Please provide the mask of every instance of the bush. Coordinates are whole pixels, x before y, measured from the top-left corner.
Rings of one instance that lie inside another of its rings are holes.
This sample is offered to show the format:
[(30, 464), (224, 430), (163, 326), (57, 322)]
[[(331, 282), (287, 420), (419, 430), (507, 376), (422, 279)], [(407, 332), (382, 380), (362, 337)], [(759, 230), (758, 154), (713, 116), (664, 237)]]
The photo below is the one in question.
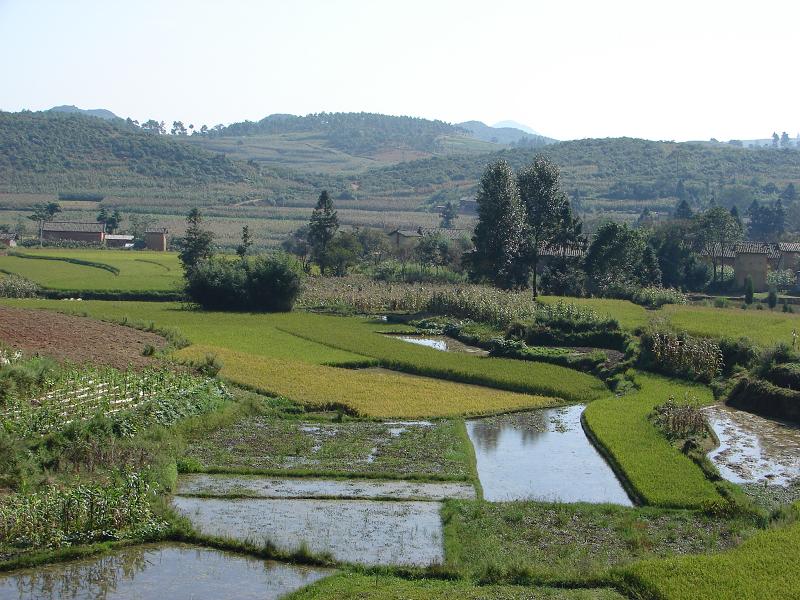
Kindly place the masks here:
[(777, 270), (768, 272), (766, 279), (768, 285), (780, 291), (786, 291), (791, 289), (795, 286), (796, 280), (795, 274), (790, 268), (785, 270)]
[(10, 274), (0, 279), (0, 297), (9, 298), (28, 298), (35, 297), (39, 294), (40, 290), (39, 286), (35, 283), (21, 276)]
[(651, 308), (659, 308), (666, 304), (687, 304), (688, 300), (685, 294), (678, 290), (670, 288), (652, 287), (646, 287), (634, 290), (631, 294), (630, 300), (637, 304)]
[(759, 414), (767, 417), (790, 420), (800, 424), (800, 392), (777, 386), (767, 381), (751, 377), (744, 377), (733, 387), (726, 402), (731, 406)]
[(723, 361), (723, 374), (731, 374), (734, 368), (738, 366), (749, 368), (754, 365), (758, 357), (758, 352), (757, 348), (749, 338), (743, 337), (736, 339), (725, 337), (718, 341)]
[(774, 287), (770, 287), (768, 294), (767, 301), (769, 308), (773, 309), (777, 306), (777, 302), (778, 298), (776, 289)]
[(745, 280), (744, 288), (745, 304), (749, 305), (753, 303), (754, 287), (753, 282), (751, 276), (748, 275)]
[(778, 364), (771, 367), (766, 374), (765, 378), (775, 385), (782, 387), (796, 390), (800, 390), (800, 363), (790, 362), (791, 363)]
[(206, 309), (225, 310), (247, 310), (273, 312), (283, 312), (291, 310), (300, 291), (301, 281), (301, 274), (287, 259), (274, 257), (256, 257), (241, 261), (235, 261), (223, 258), (213, 258), (201, 262), (193, 269), (187, 273), (186, 293), (190, 300)]

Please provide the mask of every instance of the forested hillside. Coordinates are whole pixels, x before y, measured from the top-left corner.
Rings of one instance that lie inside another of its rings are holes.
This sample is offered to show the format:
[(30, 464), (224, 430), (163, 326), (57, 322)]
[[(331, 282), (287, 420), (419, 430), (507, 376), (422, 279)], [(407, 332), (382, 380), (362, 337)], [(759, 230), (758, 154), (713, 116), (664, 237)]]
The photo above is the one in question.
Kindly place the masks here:
[(553, 144), (540, 148), (516, 148), (499, 151), (490, 155), (437, 157), (371, 170), (360, 179), (364, 193), (380, 193), (387, 190), (438, 194), (443, 189), (453, 188), (458, 195), (470, 191), (490, 160), (505, 159), (516, 169), (527, 163), (539, 152), (549, 156), (561, 169), (566, 189), (572, 197), (587, 208), (602, 206), (604, 210), (624, 209), (636, 205), (666, 206), (676, 198), (684, 198), (700, 207), (713, 200), (726, 206), (737, 205), (741, 210), (751, 202), (781, 192), (788, 183), (800, 184), (800, 150), (744, 149), (732, 146), (711, 147), (703, 144), (659, 142), (628, 138), (578, 140)]

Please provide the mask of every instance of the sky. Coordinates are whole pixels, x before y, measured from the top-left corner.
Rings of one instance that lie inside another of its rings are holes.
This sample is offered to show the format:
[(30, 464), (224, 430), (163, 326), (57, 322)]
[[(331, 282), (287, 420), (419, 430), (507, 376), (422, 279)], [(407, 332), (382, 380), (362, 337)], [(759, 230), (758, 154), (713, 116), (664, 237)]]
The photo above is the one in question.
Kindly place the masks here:
[(800, 133), (800, 82), (797, 58), (800, 54), (800, 2), (692, 0), (585, 1), (315, 0), (160, 0), (0, 0), (0, 110), (40, 110), (63, 104), (109, 109), (119, 116), (209, 125), (259, 119), (270, 114), (362, 111), (440, 119), (448, 122), (516, 120), (557, 139), (624, 136), (671, 140), (767, 138), (773, 132)]

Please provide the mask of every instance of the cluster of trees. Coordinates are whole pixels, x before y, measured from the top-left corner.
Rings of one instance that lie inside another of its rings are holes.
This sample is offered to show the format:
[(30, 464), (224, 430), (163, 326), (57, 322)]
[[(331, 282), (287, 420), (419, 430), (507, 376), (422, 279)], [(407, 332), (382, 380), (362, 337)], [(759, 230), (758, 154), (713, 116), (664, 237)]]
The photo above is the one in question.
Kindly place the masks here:
[(541, 154), (516, 174), (508, 163), (502, 160), (489, 164), (481, 178), (477, 198), (479, 220), (473, 236), (474, 250), (465, 257), (471, 276), (477, 280), (488, 280), (502, 287), (520, 287), (529, 281), (535, 298), (537, 294), (537, 272), (540, 255), (547, 247), (575, 245), (581, 243), (581, 221), (572, 214), (569, 200), (561, 188), (559, 168), (552, 162)]
[(179, 258), (184, 268), (186, 294), (190, 300), (206, 309), (219, 310), (242, 310), (274, 312), (291, 310), (301, 289), (302, 278), (299, 270), (288, 258), (278, 255), (250, 256), (252, 244), (248, 226), (243, 226), (241, 243), (237, 249), (238, 258), (215, 255), (214, 234), (203, 228), (202, 216), (198, 209), (193, 209), (187, 217), (187, 231), (180, 244)]

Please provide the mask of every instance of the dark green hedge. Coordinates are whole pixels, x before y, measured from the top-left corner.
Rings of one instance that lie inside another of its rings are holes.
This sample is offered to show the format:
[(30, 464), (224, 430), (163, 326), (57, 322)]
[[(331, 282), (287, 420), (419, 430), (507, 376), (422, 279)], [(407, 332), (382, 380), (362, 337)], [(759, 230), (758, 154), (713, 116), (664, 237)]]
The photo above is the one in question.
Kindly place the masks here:
[(748, 377), (743, 377), (732, 389), (727, 400), (728, 405), (767, 417), (782, 419), (800, 423), (800, 392), (777, 386), (765, 380)]

